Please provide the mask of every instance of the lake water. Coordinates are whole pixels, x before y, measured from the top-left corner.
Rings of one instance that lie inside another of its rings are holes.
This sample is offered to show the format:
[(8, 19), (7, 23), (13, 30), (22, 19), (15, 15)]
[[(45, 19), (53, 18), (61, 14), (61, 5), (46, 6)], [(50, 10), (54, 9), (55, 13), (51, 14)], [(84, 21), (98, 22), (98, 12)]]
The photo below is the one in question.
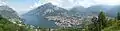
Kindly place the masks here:
[(42, 28), (51, 28), (56, 27), (55, 23), (53, 21), (49, 21), (43, 17), (38, 16), (34, 15), (26, 15), (22, 16), (22, 19), (26, 20), (23, 22), (26, 24), (37, 26), (38, 26)]

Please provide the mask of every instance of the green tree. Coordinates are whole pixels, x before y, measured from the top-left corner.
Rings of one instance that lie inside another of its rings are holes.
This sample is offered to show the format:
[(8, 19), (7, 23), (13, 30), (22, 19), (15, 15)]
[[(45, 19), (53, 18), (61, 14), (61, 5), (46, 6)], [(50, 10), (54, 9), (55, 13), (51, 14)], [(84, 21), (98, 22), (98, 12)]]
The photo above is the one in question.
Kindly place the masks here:
[(64, 28), (60, 28), (55, 31), (82, 31), (82, 29), (81, 28), (77, 28), (68, 27)]
[(117, 20), (120, 20), (120, 13), (118, 11), (117, 16)]
[(89, 30), (90, 31), (99, 31), (98, 23), (99, 24), (97, 17), (93, 17), (91, 21), (94, 22), (90, 24), (88, 28)]
[(101, 11), (98, 16), (98, 19), (97, 17), (93, 17), (91, 21), (94, 23), (91, 23), (88, 27), (89, 31), (101, 31), (106, 25), (107, 20), (106, 22), (106, 16), (104, 12), (102, 11)]
[(102, 30), (105, 31), (120, 31), (120, 21), (115, 19), (113, 19), (109, 21), (107, 25), (109, 26), (107, 27), (106, 27)]
[(104, 12), (102, 10), (98, 16), (98, 27), (100, 31), (102, 30), (100, 29), (104, 29), (105, 26), (106, 28), (106, 21), (107, 23), (106, 18), (106, 16)]

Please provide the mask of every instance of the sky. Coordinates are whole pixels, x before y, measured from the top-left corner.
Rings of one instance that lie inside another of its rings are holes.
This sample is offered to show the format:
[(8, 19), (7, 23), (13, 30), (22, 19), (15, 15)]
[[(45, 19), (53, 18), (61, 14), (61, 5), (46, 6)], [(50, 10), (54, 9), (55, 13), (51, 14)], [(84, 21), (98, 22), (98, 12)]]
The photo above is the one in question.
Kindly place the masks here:
[(52, 3), (52, 4), (57, 6), (60, 7), (68, 9), (73, 7), (76, 6), (83, 6), (87, 8), (88, 7), (95, 5), (120, 5), (120, 0), (0, 0), (0, 5), (7, 5), (12, 8), (20, 14), (26, 13), (27, 12), (33, 9), (46, 3), (50, 3), (48, 2)]

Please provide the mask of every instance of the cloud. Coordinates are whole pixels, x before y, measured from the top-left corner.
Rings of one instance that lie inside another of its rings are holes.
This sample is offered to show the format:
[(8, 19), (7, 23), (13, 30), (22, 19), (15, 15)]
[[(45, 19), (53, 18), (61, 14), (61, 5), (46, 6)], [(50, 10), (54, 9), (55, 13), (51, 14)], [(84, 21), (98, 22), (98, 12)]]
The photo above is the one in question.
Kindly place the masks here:
[(51, 3), (60, 7), (67, 8), (71, 8), (75, 6), (81, 6), (88, 7), (92, 5), (96, 5), (94, 2), (94, 0), (47, 0), (47, 2), (51, 2)]
[[(45, 1), (41, 0), (37, 0), (39, 1), (34, 3), (36, 4), (34, 6), (37, 7), (43, 4), (50, 2), (55, 5), (59, 6), (60, 7), (67, 8), (71, 8), (75, 6), (80, 6), (89, 7), (95, 5), (119, 5), (120, 4), (120, 0), (43, 0)], [(31, 7), (33, 8), (35, 7)]]
[[(20, 0), (20, 1), (19, 0), (16, 0), (16, 1), (15, 0), (10, 0), (8, 1), (8, 0), (6, 1), (6, 0), (0, 0), (0, 5), (7, 5), (9, 6), (16, 9), (16, 11), (21, 12), (21, 11), (28, 11), (32, 9), (49, 2), (51, 2), (53, 4), (57, 6), (68, 9), (74, 7), (74, 6), (84, 6), (84, 7), (89, 7), (94, 5), (99, 5), (99, 4), (102, 4), (102, 5), (119, 5), (120, 4), (120, 0)], [(21, 4), (18, 4), (18, 3), (21, 3)], [(21, 4), (23, 4), (22, 6)], [(34, 2), (34, 5), (33, 2)], [(20, 2), (20, 1), (22, 1)], [(32, 2), (30, 3), (30, 2)], [(15, 2), (14, 1), (15, 1)], [(17, 2), (18, 1), (18, 2)], [(31, 6), (32, 5), (32, 6)]]
[(93, 0), (97, 3), (102, 4), (112, 5), (116, 5), (120, 4), (120, 0)]
[[(90, 7), (91, 6), (100, 4), (105, 5), (119, 5), (120, 4), (120, 0), (33, 0), (34, 4), (31, 6), (29, 7), (31, 8), (35, 8), (46, 3), (51, 2), (51, 3), (60, 7), (67, 8), (71, 8), (75, 6), (79, 6)], [(7, 5), (6, 0), (0, 0), (0, 5)]]
[(29, 7), (31, 8), (35, 8), (46, 3), (48, 3), (48, 1), (46, 0), (35, 0), (34, 3), (35, 4)]
[(7, 5), (6, 0), (0, 0), (0, 5)]

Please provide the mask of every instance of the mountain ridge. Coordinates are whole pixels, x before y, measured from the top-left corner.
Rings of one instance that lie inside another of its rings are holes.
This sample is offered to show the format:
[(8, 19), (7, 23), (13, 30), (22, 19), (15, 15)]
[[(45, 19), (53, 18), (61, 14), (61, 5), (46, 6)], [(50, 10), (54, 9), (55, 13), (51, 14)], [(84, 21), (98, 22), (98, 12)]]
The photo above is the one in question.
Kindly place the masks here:
[(19, 17), (16, 11), (15, 11), (11, 8), (8, 6), (0, 6), (0, 15), (1, 15), (8, 18), (19, 18)]

